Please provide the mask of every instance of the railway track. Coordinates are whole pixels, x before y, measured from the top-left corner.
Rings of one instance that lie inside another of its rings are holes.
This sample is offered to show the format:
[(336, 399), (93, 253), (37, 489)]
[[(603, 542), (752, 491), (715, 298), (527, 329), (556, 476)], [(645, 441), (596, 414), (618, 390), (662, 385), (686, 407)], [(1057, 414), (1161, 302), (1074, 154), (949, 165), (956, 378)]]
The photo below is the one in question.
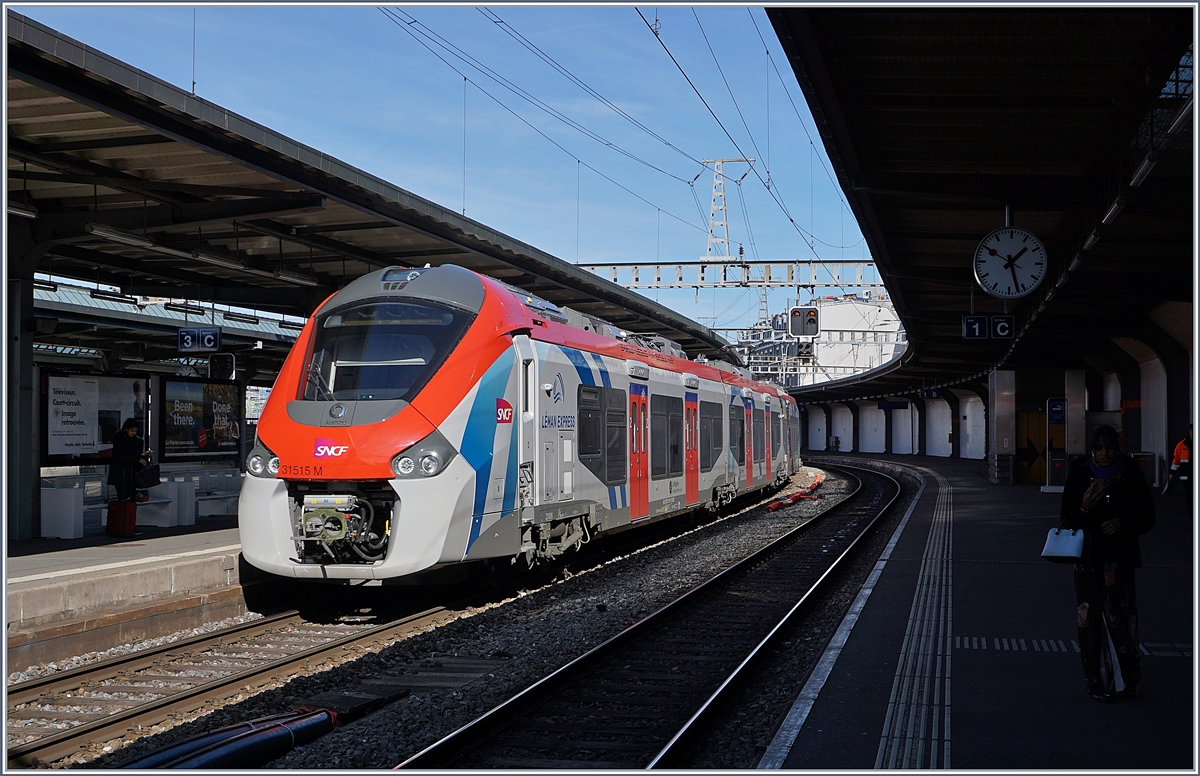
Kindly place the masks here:
[[(501, 578), (484, 594), (466, 584), (431, 600), (459, 599), (403, 618), (382, 621), (378, 616), (351, 615), (316, 623), (313, 616), (291, 611), (223, 630), (9, 686), (7, 694), (8, 724), (8, 767), (30, 767), (66, 758), (96, 743), (110, 741), (154, 725), (287, 678), (307, 666), (319, 664), (343, 651), (395, 640), (406, 632), (456, 618), (461, 609), (501, 597), (531, 580), (547, 581), (562, 569), (593, 565), (600, 559), (620, 555), (675, 534), (690, 522), (684, 520), (615, 536), (562, 564)], [(734, 510), (749, 508), (753, 502), (734, 503)]]
[(403, 768), (618, 768), (685, 767), (688, 749), (738, 685), (793, 617), (901, 493), (894, 479), (875, 471), (840, 466), (835, 468), (859, 483), (847, 499), (538, 682), (501, 705), (402, 763)]
[(232, 628), (10, 686), (7, 693), (8, 767), (28, 767), (61, 759), (95, 742), (106, 741), (264, 685), (352, 649), (393, 639), (405, 632), (431, 624), (452, 615), (441, 607), (382, 622), (368, 615), (346, 615), (315, 623), (295, 612), (286, 612)]

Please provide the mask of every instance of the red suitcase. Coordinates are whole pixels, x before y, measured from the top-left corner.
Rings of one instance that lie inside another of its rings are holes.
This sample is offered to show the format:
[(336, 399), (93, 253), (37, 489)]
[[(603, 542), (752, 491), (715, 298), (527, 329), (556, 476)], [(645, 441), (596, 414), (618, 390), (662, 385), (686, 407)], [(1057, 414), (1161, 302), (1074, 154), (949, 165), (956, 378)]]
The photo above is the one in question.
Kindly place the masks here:
[(136, 502), (114, 501), (109, 503), (106, 527), (107, 534), (116, 537), (131, 537), (135, 536), (136, 516)]

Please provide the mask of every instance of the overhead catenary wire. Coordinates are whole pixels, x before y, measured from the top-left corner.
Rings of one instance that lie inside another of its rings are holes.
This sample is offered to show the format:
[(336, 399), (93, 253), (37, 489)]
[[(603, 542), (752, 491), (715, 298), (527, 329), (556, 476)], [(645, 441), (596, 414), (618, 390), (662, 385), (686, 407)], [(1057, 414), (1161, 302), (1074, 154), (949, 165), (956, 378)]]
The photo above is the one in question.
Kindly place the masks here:
[[(790, 91), (778, 68), (773, 59), (769, 55), (766, 42), (750, 8), (746, 8), (756, 32), (768, 53), (768, 62), (779, 80), (801, 127), (809, 141), (810, 147), (815, 147), (813, 138), (798, 109)], [(849, 209), (848, 204), (845, 200), (831, 171), (825, 164), (825, 159), (817, 155), (822, 168), (833, 187), (843, 208)], [(864, 238), (851, 245), (836, 245), (817, 239), (814, 233), (813, 239), (828, 247), (839, 248), (856, 247), (864, 242)]]
[(492, 94), (477, 82), (473, 80), (436, 51), (409, 27), (418, 23), (414, 20), (410, 23), (399, 18), (386, 8), (378, 9), (390, 20), (449, 68), (514, 117), (578, 163), (632, 196), (642, 202), (661, 211), (679, 222), (704, 233), (706, 229), (658, 206), (581, 159)]
[[(662, 39), (660, 35), (655, 34), (656, 39), (671, 60), (734, 147), (738, 154), (743, 158), (747, 156), (736, 140), (728, 130)], [(751, 164), (751, 170), (763, 185), (769, 196), (774, 200), (797, 233), (801, 236), (804, 243), (819, 261), (821, 257), (817, 253), (814, 246), (803, 229), (790, 214), (785, 204), (781, 201), (772, 188), (766, 186), (766, 182)], [(639, 9), (635, 7), (635, 11), (646, 25), (653, 32), (649, 22)]]
[(685, 182), (684, 178), (661, 168), (612, 142), (566, 115), (505, 77), (449, 41), (407, 12), (381, 8), (385, 13), (389, 10), (396, 16), (405, 15), (410, 19), (403, 19), (404, 23), (416, 29), (428, 39), (449, 54), (520, 98), (559, 121), (595, 141), (638, 163), (680, 182)]
[(690, 161), (711, 170), (710, 166), (680, 148), (651, 129), (583, 81), (516, 30), (491, 9), (482, 8), (477, 10), (525, 48), (598, 101), (653, 138)]
[(715, 52), (695, 9), (692, 7), (691, 11), (720, 76), (726, 87), (728, 93), (758, 158), (763, 159), (764, 157), (742, 112), (735, 95), (726, 77)]

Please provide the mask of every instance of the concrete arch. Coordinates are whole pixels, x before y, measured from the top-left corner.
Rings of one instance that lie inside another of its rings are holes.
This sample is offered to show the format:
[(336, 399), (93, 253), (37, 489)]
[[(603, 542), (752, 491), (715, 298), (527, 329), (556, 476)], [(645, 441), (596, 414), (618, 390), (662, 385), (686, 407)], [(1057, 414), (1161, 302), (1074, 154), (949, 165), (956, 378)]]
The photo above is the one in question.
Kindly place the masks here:
[(953, 453), (953, 432), (952, 413), (950, 405), (944, 398), (926, 399), (924, 416), (925, 437), (927, 445), (926, 455), (937, 457), (951, 457)]
[(1126, 429), (1124, 443), (1127, 452), (1141, 451), (1154, 453), (1156, 460), (1166, 459), (1168, 452), (1168, 391), (1167, 370), (1163, 362), (1152, 348), (1140, 340), (1114, 336), (1113, 341), (1139, 363), (1140, 403), (1140, 432), (1135, 439), (1131, 429)]
[(807, 414), (807, 449), (811, 451), (824, 451), (828, 449), (829, 423), (829, 411), (827, 405), (809, 405)]
[[(851, 408), (841, 403), (831, 404), (829, 435), (830, 439), (830, 449), (842, 452), (852, 452), (854, 448), (854, 418)], [(833, 443), (836, 438), (837, 444)]]
[(958, 398), (957, 417), (957, 426), (959, 437), (958, 458), (983, 460), (987, 453), (987, 444), (986, 429), (987, 425), (986, 407), (984, 401), (975, 391), (958, 388), (949, 389)]
[(885, 410), (881, 409), (876, 401), (863, 401), (858, 403), (858, 450), (865, 453), (887, 453), (888, 418)]

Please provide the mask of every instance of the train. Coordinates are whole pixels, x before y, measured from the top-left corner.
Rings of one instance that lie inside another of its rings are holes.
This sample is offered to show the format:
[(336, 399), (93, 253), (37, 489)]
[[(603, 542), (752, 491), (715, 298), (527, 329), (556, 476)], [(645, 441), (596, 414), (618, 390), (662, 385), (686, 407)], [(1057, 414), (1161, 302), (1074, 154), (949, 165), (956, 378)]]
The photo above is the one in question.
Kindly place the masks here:
[(740, 495), (780, 485), (800, 468), (798, 405), (781, 387), (755, 381), (746, 369), (721, 361), (690, 360), (671, 340), (625, 333), (599, 318), (549, 302), (499, 280), (450, 264), (423, 268), (390, 267), (361, 276), (327, 298), (312, 314), (287, 357), (259, 418), (237, 509), (242, 554), (250, 565), (280, 577), (376, 584), (473, 561), (534, 566), (602, 536), (700, 509), (717, 510)]

